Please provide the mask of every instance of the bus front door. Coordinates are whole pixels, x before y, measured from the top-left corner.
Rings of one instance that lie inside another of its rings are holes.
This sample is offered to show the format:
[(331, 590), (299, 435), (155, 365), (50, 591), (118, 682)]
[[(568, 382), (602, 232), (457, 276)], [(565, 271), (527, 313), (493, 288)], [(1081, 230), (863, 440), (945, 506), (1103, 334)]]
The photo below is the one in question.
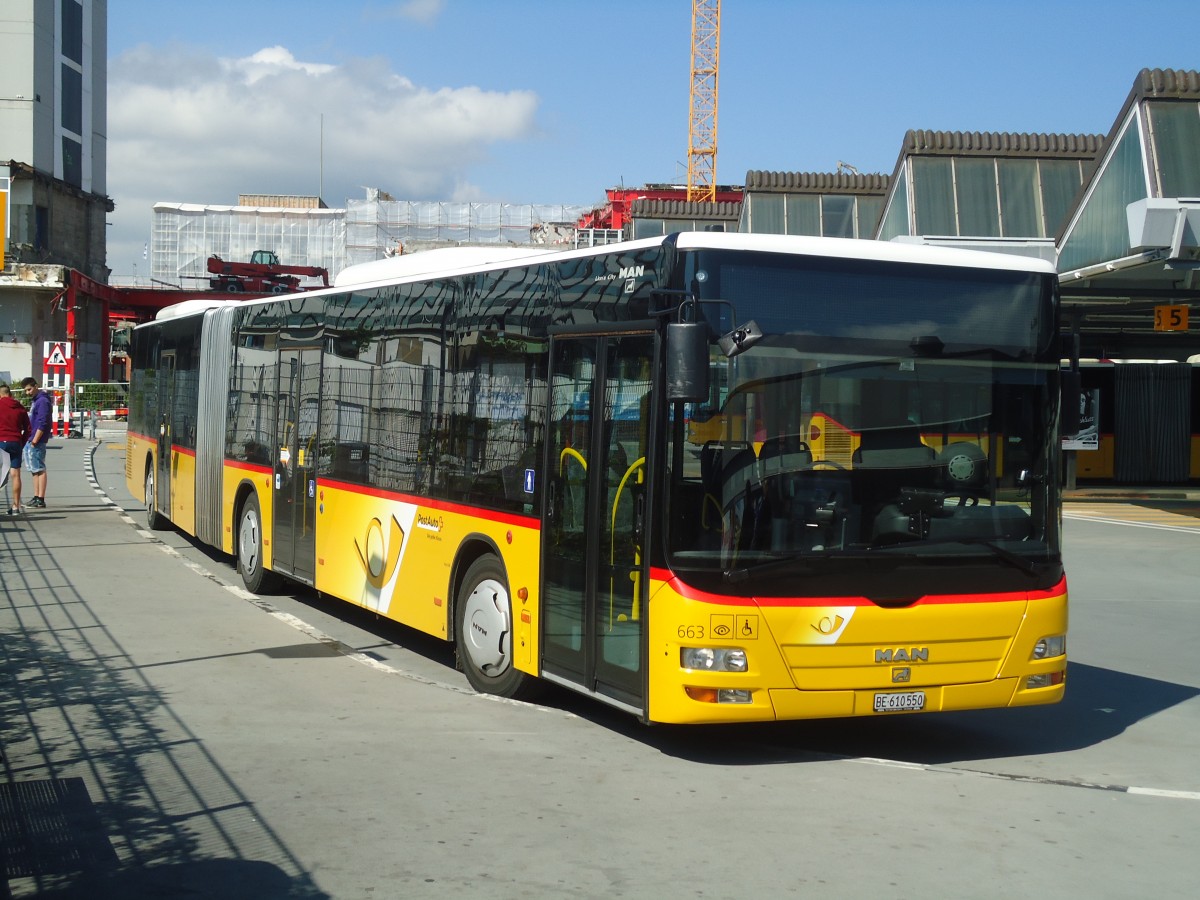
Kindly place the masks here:
[(288, 348), (280, 350), (276, 441), (274, 471), (272, 546), (272, 567), (310, 585), (315, 577), (315, 531), (317, 452), (317, 441), (321, 356), (320, 348)]
[(644, 707), (643, 678), (646, 574), (644, 562), (646, 462), (650, 448), (649, 403), (656, 340), (651, 333), (552, 338), (546, 473), (546, 501), (543, 513), (542, 670), (546, 677), (603, 696), (640, 712)]

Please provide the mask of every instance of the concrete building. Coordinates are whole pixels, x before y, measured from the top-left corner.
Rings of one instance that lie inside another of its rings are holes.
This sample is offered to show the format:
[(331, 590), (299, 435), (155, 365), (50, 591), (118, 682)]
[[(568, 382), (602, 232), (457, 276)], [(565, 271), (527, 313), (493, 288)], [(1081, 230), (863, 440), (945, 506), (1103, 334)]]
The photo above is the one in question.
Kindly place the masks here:
[(46, 342), (71, 341), (77, 377), (98, 378), (107, 323), (100, 302), (93, 302), (110, 274), (105, 264), (105, 216), (114, 207), (106, 192), (107, 0), (6, 0), (0, 13), (0, 193), (6, 211), (0, 279), (0, 376), (18, 377), (40, 371)]

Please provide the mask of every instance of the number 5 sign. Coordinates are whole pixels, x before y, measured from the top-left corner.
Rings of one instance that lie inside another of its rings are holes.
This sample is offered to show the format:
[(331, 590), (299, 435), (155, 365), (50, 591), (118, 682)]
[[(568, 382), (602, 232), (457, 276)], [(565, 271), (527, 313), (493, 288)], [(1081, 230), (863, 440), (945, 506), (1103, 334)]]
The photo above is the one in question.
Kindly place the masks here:
[(1189, 305), (1159, 305), (1154, 307), (1154, 331), (1188, 331), (1188, 323)]

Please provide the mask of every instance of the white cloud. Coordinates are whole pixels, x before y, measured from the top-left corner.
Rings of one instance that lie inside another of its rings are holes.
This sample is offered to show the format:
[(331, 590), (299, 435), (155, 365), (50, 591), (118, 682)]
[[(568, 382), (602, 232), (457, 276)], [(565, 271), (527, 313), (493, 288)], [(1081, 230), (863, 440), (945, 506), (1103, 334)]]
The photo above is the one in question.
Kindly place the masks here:
[(221, 66), (233, 76), (243, 78), (247, 84), (252, 84), (261, 78), (283, 71), (297, 71), (316, 76), (326, 75), (335, 70), (335, 65), (298, 62), (285, 47), (275, 46), (261, 50), (246, 58), (240, 59), (220, 59)]
[(423, 87), (392, 71), (386, 59), (356, 58), (339, 65), (299, 61), (284, 47), (267, 47), (244, 59), (221, 59), (185, 48), (140, 46), (111, 61), (109, 77), (108, 140), (108, 192), (117, 206), (108, 235), (108, 264), (118, 276), (147, 272), (140, 255), (150, 233), (153, 203), (161, 201), (233, 205), (239, 193), (317, 194), (323, 176), (325, 202), (334, 207), (363, 195), (362, 187), (378, 187), (404, 199), (446, 199), (483, 195), (468, 179), (470, 169), (486, 159), (490, 145), (533, 138), (539, 98), (530, 91), (490, 91), (475, 87)]

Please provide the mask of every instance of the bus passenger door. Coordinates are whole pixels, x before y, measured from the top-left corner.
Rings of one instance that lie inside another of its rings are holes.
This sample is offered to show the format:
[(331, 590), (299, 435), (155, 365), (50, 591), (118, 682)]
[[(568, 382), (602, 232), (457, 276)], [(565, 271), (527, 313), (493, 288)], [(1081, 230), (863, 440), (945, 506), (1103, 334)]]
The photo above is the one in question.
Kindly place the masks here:
[(155, 509), (170, 518), (172, 511), (171, 503), (172, 493), (171, 477), (173, 458), (173, 416), (175, 392), (176, 355), (174, 351), (163, 352), (159, 360), (157, 378), (158, 385), (159, 415), (156, 462), (153, 480)]
[(543, 534), (542, 629), (542, 671), (549, 678), (607, 696), (640, 712), (645, 706), (643, 685), (645, 600), (646, 461), (650, 446), (649, 405), (655, 346), (652, 333), (552, 338), (547, 448)]
[(317, 446), (321, 353), (319, 348), (287, 348), (280, 350), (276, 443), (274, 460), (273, 545), (272, 567), (310, 584), (315, 578), (315, 531)]

